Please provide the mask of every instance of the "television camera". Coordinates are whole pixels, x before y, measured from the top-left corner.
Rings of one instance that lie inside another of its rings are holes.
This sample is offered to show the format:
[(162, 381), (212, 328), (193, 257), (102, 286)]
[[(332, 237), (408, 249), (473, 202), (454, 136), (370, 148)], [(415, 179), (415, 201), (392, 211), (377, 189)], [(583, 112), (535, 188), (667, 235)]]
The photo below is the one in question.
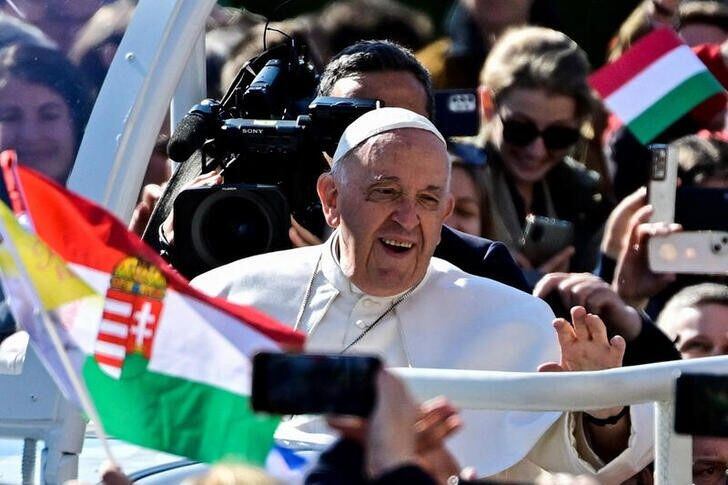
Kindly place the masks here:
[[(378, 100), (320, 97), (313, 98), (319, 79), (304, 46), (291, 41), (289, 45), (278, 46), (249, 61), (240, 71), (222, 101), (205, 100), (192, 108), (179, 124), (168, 145), (169, 157), (182, 164), (169, 186), (181, 185), (175, 178), (190, 180), (189, 171), (199, 174), (219, 170), (225, 183), (217, 186), (185, 189), (179, 192), (174, 203), (174, 246), (166, 248), (169, 261), (184, 275), (191, 278), (207, 270), (244, 257), (290, 247), (288, 232), (291, 215), (303, 226), (319, 236), (323, 236), (324, 222), (315, 187), (318, 176), (329, 167), (322, 153), (332, 154), (345, 127), (364, 113), (381, 106)], [(200, 170), (185, 167), (196, 162)]]

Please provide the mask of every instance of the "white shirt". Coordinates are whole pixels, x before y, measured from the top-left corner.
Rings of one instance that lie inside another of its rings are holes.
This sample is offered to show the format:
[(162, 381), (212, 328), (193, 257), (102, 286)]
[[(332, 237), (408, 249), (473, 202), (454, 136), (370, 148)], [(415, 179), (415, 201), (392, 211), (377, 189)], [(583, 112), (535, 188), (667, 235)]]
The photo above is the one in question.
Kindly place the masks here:
[[(443, 260), (432, 258), (424, 278), (399, 305), (346, 352), (378, 354), (389, 366), (534, 372), (540, 363), (559, 360), (559, 349), (552, 325), (553, 313), (542, 300), (494, 281), (467, 274)], [(204, 274), (193, 280), (193, 285), (209, 294), (254, 307), (291, 326), (295, 326), (300, 314), (298, 329), (307, 333), (306, 351), (340, 353), (398, 297), (379, 298), (366, 295), (352, 285), (337, 263), (334, 252), (336, 232), (324, 245), (265, 254), (238, 261)], [(562, 418), (552, 427), (561, 414), (462, 410), (464, 428), (448, 443), (461, 464), (475, 467), (481, 475), (492, 475), (523, 461), (530, 452), (540, 466), (563, 472), (588, 473), (601, 464), (593, 454), (584, 461), (576, 450), (584, 448), (585, 440), (579, 438), (573, 419)], [(630, 442), (638, 449), (625, 465), (607, 466), (626, 479), (630, 470), (648, 462), (651, 434), (647, 429)], [(324, 431), (320, 421), (298, 418), (295, 422), (298, 431), (315, 432)], [(301, 313), (307, 292), (310, 298)], [(517, 473), (518, 479), (531, 478)]]

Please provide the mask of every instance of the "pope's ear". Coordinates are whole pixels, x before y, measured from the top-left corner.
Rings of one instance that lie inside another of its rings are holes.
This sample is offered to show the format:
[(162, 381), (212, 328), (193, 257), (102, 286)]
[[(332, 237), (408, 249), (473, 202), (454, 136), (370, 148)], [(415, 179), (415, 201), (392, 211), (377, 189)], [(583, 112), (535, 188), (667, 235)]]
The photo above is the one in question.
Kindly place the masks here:
[(488, 122), (492, 119), (495, 114), (494, 100), (492, 91), (484, 85), (479, 85), (477, 90), (480, 107), (480, 118), (482, 123)]
[(317, 182), (317, 193), (322, 205), (322, 209), (327, 223), (330, 227), (334, 228), (338, 226), (340, 221), (338, 202), (338, 189), (334, 177), (329, 171), (320, 175)]

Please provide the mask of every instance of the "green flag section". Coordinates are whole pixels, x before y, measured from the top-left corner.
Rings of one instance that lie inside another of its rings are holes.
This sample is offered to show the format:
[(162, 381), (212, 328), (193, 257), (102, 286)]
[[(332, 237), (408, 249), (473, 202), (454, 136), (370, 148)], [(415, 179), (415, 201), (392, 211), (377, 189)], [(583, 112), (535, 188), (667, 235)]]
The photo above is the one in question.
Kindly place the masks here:
[(611, 112), (619, 118), (642, 143), (648, 143), (668, 127), (699, 104), (724, 89), (698, 57), (670, 28), (660, 28), (640, 39), (618, 60), (600, 69), (589, 77), (589, 83), (601, 97)]
[[(82, 377), (106, 431), (118, 438), (150, 448), (208, 462), (226, 458), (235, 458), (261, 465), (270, 449), (277, 418), (255, 415), (250, 407), (252, 357), (260, 351), (300, 350), (304, 337), (250, 307), (244, 307), (206, 296), (190, 286), (157, 255), (103, 209), (31, 171), (20, 168), (20, 179), (37, 237), (24, 231), (6, 210), (0, 209), (0, 230), (6, 252), (1, 258), (4, 285), (12, 301), (27, 303), (13, 308), (17, 320), (27, 329), (43, 361), (72, 401), (80, 401), (69, 388), (67, 371), (60, 365), (46, 327), (30, 316), (46, 310), (76, 373)], [(28, 309), (28, 302), (34, 302), (35, 308)], [(12, 258), (15, 266), (5, 263)]]
[[(209, 462), (221, 459), (242, 459), (255, 463), (263, 464), (273, 442), (273, 434), (279, 420), (270, 416), (254, 414), (250, 409), (249, 397), (225, 391), (215, 387), (153, 372), (147, 371), (148, 361), (137, 353), (126, 358), (120, 379), (114, 379), (104, 372), (92, 357), (87, 358), (83, 371), (84, 380), (92, 391), (94, 403), (103, 420), (108, 433), (145, 447), (160, 450)], [(137, 404), (123, 407), (120, 402)]]
[(627, 126), (642, 143), (647, 143), (660, 134), (676, 120), (709, 97), (721, 91), (722, 87), (716, 79), (708, 71), (703, 71), (689, 78), (674, 88), (631, 121)]

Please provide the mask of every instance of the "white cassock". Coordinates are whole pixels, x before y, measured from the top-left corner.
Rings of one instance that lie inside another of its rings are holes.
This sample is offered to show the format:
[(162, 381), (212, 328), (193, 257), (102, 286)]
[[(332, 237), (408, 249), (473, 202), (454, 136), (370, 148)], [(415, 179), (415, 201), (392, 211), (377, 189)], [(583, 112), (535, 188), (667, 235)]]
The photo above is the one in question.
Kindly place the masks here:
[[(471, 275), (440, 259), (432, 258), (424, 279), (390, 312), (361, 337), (362, 333), (400, 297), (375, 297), (367, 295), (351, 284), (339, 267), (334, 250), (337, 231), (324, 245), (265, 254), (244, 259), (213, 270), (194, 279), (193, 285), (205, 292), (240, 304), (251, 305), (285, 323), (307, 333), (306, 350), (313, 352), (340, 352), (377, 354), (391, 367), (407, 367), (534, 372), (540, 363), (560, 360), (557, 338), (552, 326), (553, 313), (542, 300), (492, 280)], [(588, 447), (580, 423), (573, 413), (461, 410), (464, 426), (447, 444), (462, 465), (474, 466), (480, 475), (490, 476), (513, 467), (503, 476), (526, 480), (538, 473), (536, 465), (552, 471), (575, 473), (592, 473), (604, 465)], [(651, 407), (631, 406), (633, 428), (629, 449), (597, 474), (603, 482), (620, 482), (650, 462), (652, 435)], [(320, 418), (305, 417), (293, 420), (300, 431), (331, 433)]]

